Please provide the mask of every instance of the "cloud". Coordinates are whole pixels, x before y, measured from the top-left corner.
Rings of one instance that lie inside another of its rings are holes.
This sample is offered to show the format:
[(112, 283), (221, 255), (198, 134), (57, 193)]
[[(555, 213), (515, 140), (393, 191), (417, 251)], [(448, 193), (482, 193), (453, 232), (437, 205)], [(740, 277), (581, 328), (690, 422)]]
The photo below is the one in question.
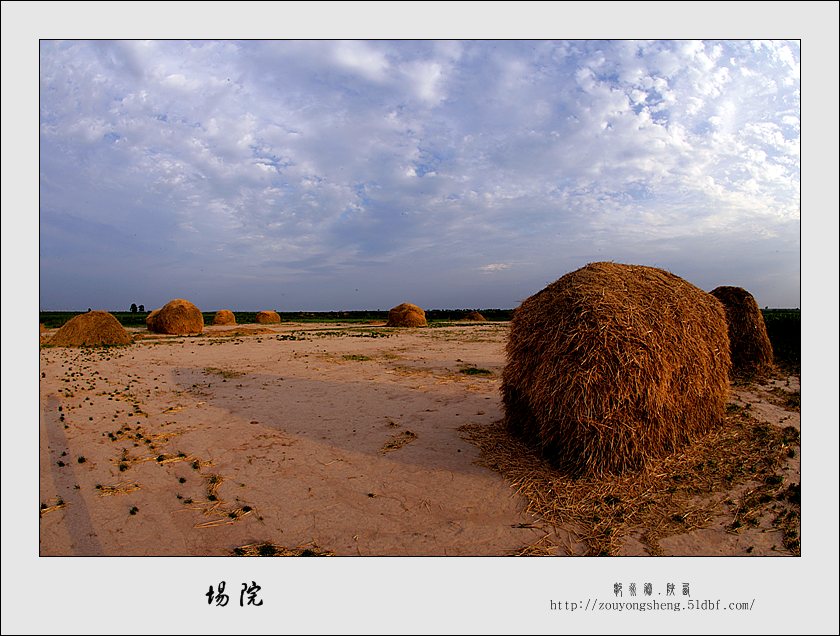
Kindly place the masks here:
[[(454, 286), (453, 298), (471, 306), (509, 306), (546, 282), (593, 259), (647, 259), (667, 241), (678, 250), (699, 238), (711, 245), (733, 237), (751, 245), (736, 256), (745, 271), (799, 236), (799, 51), (797, 42), (535, 42), (237, 41), (41, 42), (41, 166), (42, 292), (45, 305), (66, 306), (85, 294), (114, 298), (115, 290), (143, 285), (168, 301), (168, 285), (194, 286), (212, 299), (251, 288), (250, 308), (268, 291), (282, 287), (289, 301), (311, 309), (328, 301), (390, 306), (390, 298), (419, 267), (428, 283), (426, 306), (438, 306), (442, 285)], [(510, 288), (482, 288), (483, 274), (506, 270)], [(798, 263), (778, 262), (779, 275), (798, 279)], [(789, 304), (768, 285), (764, 304)], [(114, 263), (112, 248), (124, 255), (125, 266)], [(96, 284), (67, 284), (70, 275)], [(344, 288), (369, 290), (347, 295)]]
[(484, 272), (491, 273), (506, 270), (511, 267), (511, 263), (494, 263), (490, 264), (484, 265), (478, 268)]

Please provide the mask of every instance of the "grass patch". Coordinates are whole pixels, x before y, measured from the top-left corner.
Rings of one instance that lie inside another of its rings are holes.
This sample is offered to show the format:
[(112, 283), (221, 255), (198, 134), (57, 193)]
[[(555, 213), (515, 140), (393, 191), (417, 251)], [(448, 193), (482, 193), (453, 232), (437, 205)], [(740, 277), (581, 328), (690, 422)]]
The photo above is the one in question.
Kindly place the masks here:
[(466, 375), (492, 375), (492, 371), (486, 369), (470, 366), (459, 369), (459, 372)]
[(352, 361), (369, 361), (373, 359), (368, 356), (356, 354), (348, 354), (341, 357), (345, 360)]
[(219, 375), (224, 378), (228, 379), (240, 377), (245, 375), (245, 373), (237, 371), (223, 369), (212, 367), (208, 367), (203, 370), (207, 374), (212, 374)]

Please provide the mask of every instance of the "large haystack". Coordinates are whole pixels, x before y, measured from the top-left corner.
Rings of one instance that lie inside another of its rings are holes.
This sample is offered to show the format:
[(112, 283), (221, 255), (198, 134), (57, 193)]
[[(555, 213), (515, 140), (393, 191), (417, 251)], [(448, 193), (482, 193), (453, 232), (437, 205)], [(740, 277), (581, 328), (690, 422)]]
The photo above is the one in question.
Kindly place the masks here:
[(763, 316), (753, 296), (743, 288), (730, 286), (719, 286), (711, 292), (724, 306), (728, 327), (733, 376), (747, 376), (764, 373), (773, 366), (773, 353)]
[(195, 305), (185, 299), (173, 299), (158, 310), (152, 312), (146, 321), (150, 331), (163, 334), (184, 335), (202, 333), (204, 325), (203, 315)]
[(66, 347), (89, 346), (127, 345), (132, 343), (132, 337), (112, 314), (104, 311), (89, 311), (89, 312), (75, 316), (62, 326), (49, 341), (50, 345)]
[(236, 320), (235, 316), (233, 312), (229, 310), (218, 310), (214, 316), (212, 324), (215, 325), (236, 325)]
[(266, 310), (264, 311), (259, 311), (256, 315), (255, 319), (257, 323), (262, 324), (276, 324), (281, 322), (281, 318), (277, 312), (272, 310)]
[(643, 467), (649, 458), (663, 456), (711, 428), (723, 418), (728, 395), (730, 362), (726, 321), (722, 305), (705, 292), (669, 272), (649, 267), (595, 262), (566, 275), (523, 302), (513, 315), (501, 388), (508, 427), (540, 447), (548, 459), (573, 474), (616, 474)]
[(470, 311), (464, 316), (462, 320), (468, 321), (481, 322), (485, 322), (486, 318), (478, 311)]
[(403, 303), (389, 310), (387, 326), (392, 327), (422, 327), (427, 326), (427, 322), (424, 310), (414, 304), (408, 303)]

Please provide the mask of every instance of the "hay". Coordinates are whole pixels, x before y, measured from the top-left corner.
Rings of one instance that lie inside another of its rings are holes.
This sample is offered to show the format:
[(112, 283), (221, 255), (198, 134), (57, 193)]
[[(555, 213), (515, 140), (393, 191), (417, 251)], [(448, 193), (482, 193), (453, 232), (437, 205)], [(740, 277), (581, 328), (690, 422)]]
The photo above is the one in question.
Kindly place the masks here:
[(753, 296), (743, 288), (730, 286), (719, 286), (710, 293), (723, 304), (727, 320), (732, 364), (732, 374), (737, 377), (746, 377), (763, 374), (773, 369), (773, 352), (762, 313)]
[(651, 459), (667, 455), (710, 429), (723, 419), (729, 388), (729, 345), (723, 308), (713, 297), (673, 274), (656, 268), (610, 263), (594, 263), (566, 275), (523, 302), (513, 315), (501, 388), (508, 427), (541, 450), (552, 463), (574, 475), (618, 474), (643, 468)]
[(234, 313), (229, 310), (218, 310), (213, 319), (212, 325), (233, 325), (237, 324), (236, 319)]
[[(753, 514), (773, 514), (777, 495), (790, 485), (771, 477), (783, 473), (792, 449), (799, 447), (799, 434), (792, 426), (781, 429), (756, 420), (733, 404), (725, 416), (727, 422), (671, 455), (651, 461), (643, 471), (632, 474), (574, 478), (552, 466), (499, 421), (489, 425), (470, 423), (458, 428), (462, 438), (476, 445), (480, 451), (479, 465), (498, 471), (527, 502), (525, 513), (532, 515), (544, 529), (564, 529), (572, 532), (576, 542), (588, 556), (617, 554), (628, 536), (638, 536), (653, 554), (661, 554), (660, 538), (709, 526), (711, 521), (733, 507), (736, 517), (749, 507)], [(730, 498), (740, 484), (761, 484), (758, 490), (772, 496), (759, 505), (750, 505), (750, 501), (732, 502)], [(544, 538), (516, 553), (534, 555), (536, 548), (547, 554)], [(576, 554), (570, 545), (567, 554)]]
[(231, 554), (234, 556), (246, 556), (250, 557), (259, 556), (263, 557), (310, 556), (335, 556), (334, 552), (320, 548), (315, 542), (301, 546), (290, 548), (267, 542), (248, 544), (234, 548)]
[(97, 485), (96, 488), (99, 492), (100, 497), (119, 495), (127, 494), (139, 490), (141, 487), (140, 483), (124, 481), (110, 486)]
[(482, 322), (486, 322), (486, 318), (478, 311), (470, 311), (461, 319), (467, 321)]
[(50, 345), (63, 347), (127, 345), (132, 343), (132, 337), (112, 314), (104, 311), (91, 311), (86, 313), (75, 316), (62, 326), (49, 341)]
[(255, 321), (260, 324), (277, 324), (281, 322), (281, 318), (277, 312), (272, 310), (265, 311), (260, 311), (256, 314)]
[(407, 444), (417, 439), (417, 434), (411, 431), (407, 430), (394, 435), (383, 445), (379, 452), (383, 454), (398, 450)]
[(414, 304), (408, 303), (403, 303), (389, 310), (387, 327), (423, 327), (427, 326), (427, 322), (424, 310)]
[(43, 323), (39, 323), (39, 333), (42, 334), (46, 332), (47, 330)]
[(155, 309), (148, 314), (145, 320), (147, 327), (151, 332), (152, 329), (152, 325), (156, 317), (160, 311), (160, 309)]
[(203, 315), (195, 305), (185, 299), (173, 299), (161, 308), (151, 313), (146, 322), (151, 331), (162, 334), (183, 335), (202, 333), (204, 325)]

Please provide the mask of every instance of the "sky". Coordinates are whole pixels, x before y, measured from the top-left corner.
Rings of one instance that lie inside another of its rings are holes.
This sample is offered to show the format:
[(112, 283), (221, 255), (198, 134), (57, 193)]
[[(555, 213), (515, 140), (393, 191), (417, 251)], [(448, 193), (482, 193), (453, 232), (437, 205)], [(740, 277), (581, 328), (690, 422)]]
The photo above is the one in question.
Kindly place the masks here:
[(596, 260), (662, 267), (709, 291), (722, 284), (746, 287), (763, 307), (800, 307), (800, 50), (798, 41), (470, 40), (40, 41), (40, 306), (42, 310), (155, 308), (176, 297), (187, 298), (203, 309), (306, 311), (385, 309), (407, 301), (427, 308), (511, 308), (561, 276)]

